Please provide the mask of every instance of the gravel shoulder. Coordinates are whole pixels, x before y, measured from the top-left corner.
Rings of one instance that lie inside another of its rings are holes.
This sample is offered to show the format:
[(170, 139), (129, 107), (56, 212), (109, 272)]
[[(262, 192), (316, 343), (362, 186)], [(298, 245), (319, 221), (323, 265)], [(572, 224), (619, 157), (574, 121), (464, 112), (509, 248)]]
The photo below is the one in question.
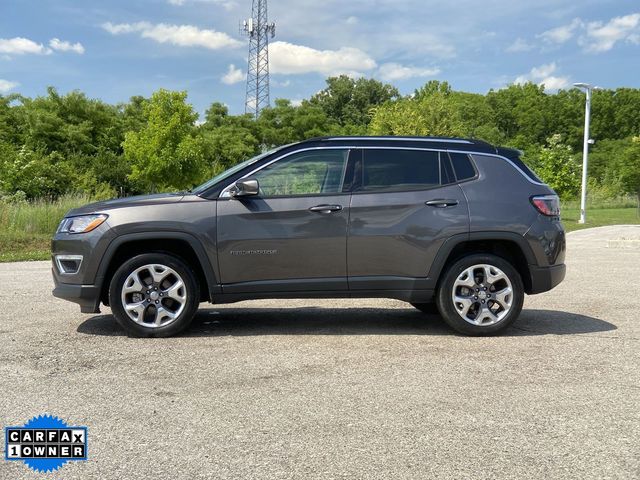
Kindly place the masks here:
[[(640, 478), (640, 333), (638, 285), (640, 225), (579, 230), (568, 235), (567, 279), (553, 291), (527, 298), (521, 319), (501, 337), (464, 338), (447, 329), (437, 316), (426, 316), (405, 303), (391, 300), (306, 300), (245, 302), (226, 306), (203, 305), (194, 324), (184, 336), (165, 340), (126, 338), (106, 308), (101, 315), (83, 315), (75, 305), (51, 297), (50, 262), (0, 263), (0, 416), (2, 425), (20, 425), (36, 414), (51, 413), (73, 424), (89, 426), (89, 461), (66, 464), (54, 477), (63, 479), (334, 478)], [(0, 478), (41, 478), (20, 462), (0, 462)]]

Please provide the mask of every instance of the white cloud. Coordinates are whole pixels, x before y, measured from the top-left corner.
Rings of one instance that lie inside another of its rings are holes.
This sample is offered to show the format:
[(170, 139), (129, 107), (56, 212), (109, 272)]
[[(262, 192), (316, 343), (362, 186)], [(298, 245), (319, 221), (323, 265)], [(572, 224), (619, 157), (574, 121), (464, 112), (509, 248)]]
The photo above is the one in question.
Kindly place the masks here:
[(557, 66), (555, 62), (549, 64), (545, 64), (538, 67), (533, 67), (528, 74), (518, 76), (514, 81), (515, 84), (524, 84), (528, 82), (533, 82), (539, 85), (544, 85), (545, 89), (551, 91), (555, 91), (559, 89), (565, 88), (570, 85), (569, 77), (563, 77), (552, 75), (557, 71)]
[(575, 35), (576, 31), (584, 25), (581, 19), (576, 18), (569, 24), (554, 28), (555, 29), (548, 30), (537, 36), (548, 43), (552, 43), (561, 44), (566, 42), (572, 38)]
[(151, 24), (147, 22), (139, 22), (131, 24), (114, 24), (110, 22), (102, 23), (102, 28), (113, 35), (117, 35), (141, 31), (147, 28), (152, 28)]
[(517, 38), (515, 42), (506, 48), (506, 52), (512, 53), (521, 52), (531, 51), (534, 47), (525, 40), (521, 38)]
[(569, 24), (552, 29), (536, 36), (542, 38), (547, 44), (562, 44), (578, 36), (578, 43), (587, 53), (599, 53), (609, 51), (619, 42), (624, 41), (640, 45), (640, 13), (634, 13), (627, 15), (613, 18), (606, 22), (598, 21), (586, 22), (577, 17)]
[(0, 79), (0, 93), (4, 94), (8, 92), (18, 86), (20, 86), (18, 82), (9, 81), (4, 79)]
[(231, 0), (167, 0), (167, 4), (168, 3), (175, 6), (183, 6), (187, 3), (205, 3), (218, 4), (222, 6), (225, 10), (229, 11), (235, 9), (238, 5), (237, 1)]
[(394, 62), (381, 65), (378, 71), (380, 78), (386, 81), (396, 81), (419, 77), (431, 77), (438, 74), (442, 71), (437, 67), (429, 68), (423, 68), (408, 66), (406, 66)]
[(82, 44), (78, 42), (73, 44), (67, 41), (62, 41), (57, 38), (50, 39), (49, 45), (51, 49), (64, 52), (70, 51), (74, 52), (78, 54), (84, 54), (85, 50)]
[(243, 43), (231, 37), (225, 33), (212, 30), (204, 29), (189, 25), (152, 24), (148, 22), (139, 22), (131, 24), (114, 24), (107, 22), (102, 25), (103, 29), (114, 35), (133, 33), (140, 33), (141, 37), (151, 39), (159, 43), (169, 43), (175, 45), (187, 47), (192, 46), (201, 47), (215, 50), (223, 48), (241, 47)]
[(586, 31), (585, 36), (581, 37), (580, 42), (587, 52), (594, 53), (598, 53), (611, 50), (618, 41), (628, 41), (632, 43), (640, 43), (640, 13), (635, 13), (624, 16), (613, 18), (606, 23), (600, 22), (591, 22), (586, 25)]
[(270, 71), (275, 74), (300, 74), (316, 72), (325, 75), (333, 75), (346, 74), (352, 76), (359, 76), (364, 71), (370, 71), (378, 65), (368, 54), (359, 49), (351, 47), (343, 47), (337, 50), (319, 50), (304, 46), (281, 41), (270, 44)]
[(548, 76), (540, 81), (538, 85), (544, 85), (545, 89), (549, 91), (555, 91), (569, 87), (569, 78), (567, 77)]
[(245, 75), (242, 70), (235, 67), (232, 63), (229, 67), (227, 72), (221, 79), (222, 82), (228, 85), (232, 85), (241, 82), (245, 79)]
[(8, 39), (0, 39), (0, 53), (13, 55), (30, 54), (48, 54), (52, 52), (49, 49), (38, 43), (26, 38), (19, 37)]
[(346, 19), (346, 23), (349, 25), (355, 25), (359, 23), (359, 19), (357, 17), (353, 16), (350, 16)]
[(555, 62), (548, 64), (544, 64), (538, 67), (533, 67), (530, 72), (530, 75), (533, 79), (537, 79), (547, 77), (553, 73), (557, 70), (557, 66)]
[(291, 80), (288, 79), (283, 81), (280, 81), (274, 78), (269, 80), (271, 81), (270, 82), (271, 86), (278, 87), (289, 87), (291, 84)]

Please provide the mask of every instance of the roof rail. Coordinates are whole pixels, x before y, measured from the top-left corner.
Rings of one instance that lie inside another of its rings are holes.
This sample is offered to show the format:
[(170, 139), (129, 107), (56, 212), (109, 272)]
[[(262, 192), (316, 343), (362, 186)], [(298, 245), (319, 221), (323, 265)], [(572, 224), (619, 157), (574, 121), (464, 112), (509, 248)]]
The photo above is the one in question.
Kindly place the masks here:
[(480, 144), (488, 146), (493, 146), (482, 140), (462, 138), (452, 137), (437, 137), (415, 136), (323, 136), (309, 139), (305, 141), (327, 141), (350, 140), (372, 140), (395, 141), (414, 141), (419, 142), (442, 143), (475, 144)]

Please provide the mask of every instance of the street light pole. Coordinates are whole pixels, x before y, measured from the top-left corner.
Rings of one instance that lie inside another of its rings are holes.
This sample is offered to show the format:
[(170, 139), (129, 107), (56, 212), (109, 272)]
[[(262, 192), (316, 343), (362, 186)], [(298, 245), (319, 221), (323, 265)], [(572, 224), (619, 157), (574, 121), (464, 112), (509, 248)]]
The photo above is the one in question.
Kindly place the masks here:
[(591, 107), (592, 91), (599, 88), (585, 83), (575, 83), (574, 86), (585, 91), (586, 95), (585, 118), (583, 153), (582, 180), (581, 191), (581, 202), (579, 223), (583, 225), (586, 221), (586, 203), (587, 181), (588, 161), (589, 145), (594, 142), (590, 138), (590, 121)]

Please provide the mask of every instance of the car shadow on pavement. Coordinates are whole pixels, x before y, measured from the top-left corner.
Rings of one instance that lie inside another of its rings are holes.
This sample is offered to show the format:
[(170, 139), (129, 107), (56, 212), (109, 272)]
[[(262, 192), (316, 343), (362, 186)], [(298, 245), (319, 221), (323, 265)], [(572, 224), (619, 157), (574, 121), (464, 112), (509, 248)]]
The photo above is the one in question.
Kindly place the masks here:
[[(271, 335), (456, 335), (438, 315), (427, 315), (412, 309), (339, 308), (331, 309), (311, 307), (307, 308), (245, 308), (201, 309), (188, 330), (181, 336), (248, 336)], [(604, 320), (573, 313), (548, 310), (524, 310), (515, 325), (507, 329), (501, 336), (559, 335), (586, 334), (616, 330), (616, 326)], [(76, 328), (79, 333), (108, 336), (120, 336), (126, 334), (111, 315), (97, 315), (86, 320)]]

